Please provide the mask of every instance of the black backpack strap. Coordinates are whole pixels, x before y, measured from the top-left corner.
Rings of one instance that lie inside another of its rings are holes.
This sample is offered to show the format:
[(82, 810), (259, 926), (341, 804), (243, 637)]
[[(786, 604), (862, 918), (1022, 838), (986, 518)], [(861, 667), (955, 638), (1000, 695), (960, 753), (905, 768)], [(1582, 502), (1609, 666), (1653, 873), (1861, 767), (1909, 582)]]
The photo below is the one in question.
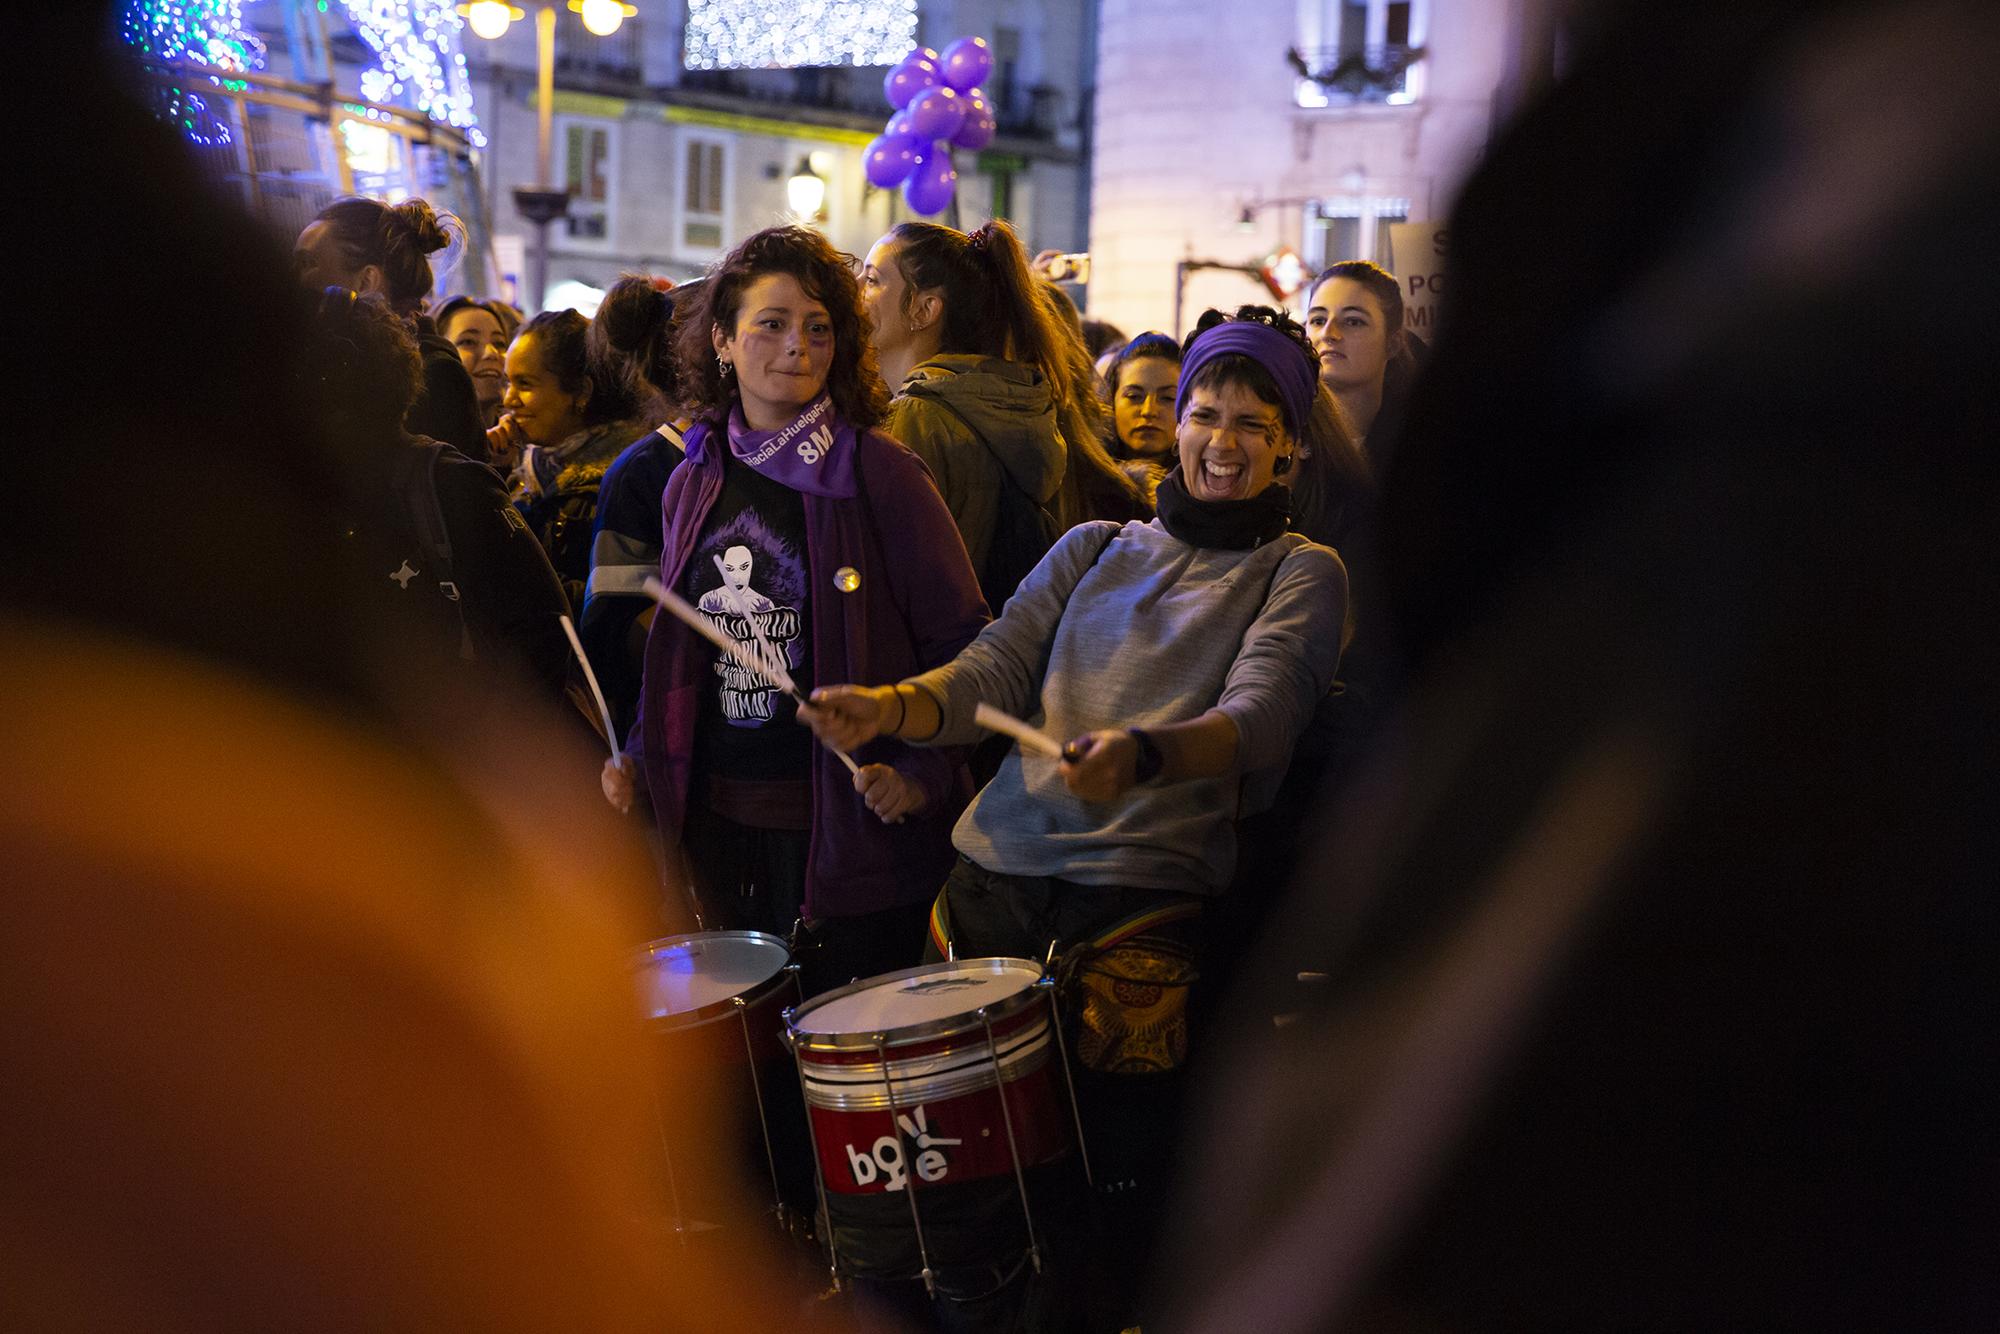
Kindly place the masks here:
[(461, 630), (460, 657), (468, 661), (477, 658), (464, 615), (463, 602), (455, 577), (452, 548), (437, 490), (437, 471), (446, 445), (434, 439), (416, 437), (398, 460), (397, 488), (413, 533), (429, 566), (428, 574), (442, 595), (454, 604)]

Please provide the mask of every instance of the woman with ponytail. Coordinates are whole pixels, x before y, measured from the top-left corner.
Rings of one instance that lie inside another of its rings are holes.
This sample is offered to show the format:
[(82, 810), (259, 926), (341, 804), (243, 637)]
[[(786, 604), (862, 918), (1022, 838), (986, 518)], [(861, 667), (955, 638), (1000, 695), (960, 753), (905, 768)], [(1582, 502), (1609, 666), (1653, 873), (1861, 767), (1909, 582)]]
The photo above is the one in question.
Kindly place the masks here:
[(644, 579), (657, 574), (662, 549), (661, 503), (668, 478), (685, 454), (681, 397), (672, 349), (675, 311), (688, 309), (706, 280), (675, 286), (668, 280), (629, 275), (612, 284), (592, 321), (591, 336), (606, 364), (624, 366), (650, 399), (641, 412), (660, 424), (620, 453), (603, 477), (599, 491), (579, 633), (609, 705), (617, 737), (626, 735), (635, 716), (642, 673), (645, 638), (656, 606), (643, 590)]
[(382, 297), (418, 339), (423, 371), (423, 388), (403, 423), (411, 434), (442, 440), (475, 459), (486, 461), (486, 435), (475, 386), (455, 346), (440, 335), (424, 310), (435, 283), (428, 256), (448, 248), (462, 232), (454, 216), (437, 213), (425, 199), (413, 198), (392, 206), (369, 198), (351, 197), (334, 201), (301, 231), (294, 249), (294, 269), (302, 285), (315, 292), (331, 286)]
[(931, 223), (907, 222), (894, 227), (868, 253), (862, 271), (862, 294), (872, 322), (872, 339), (887, 383), (898, 388), (884, 429), (925, 460), (956, 522), (989, 604), (999, 607), (1060, 533), (1057, 510), (1067, 457), (1057, 414), (1065, 382), (1059, 349), (1061, 332), (1040, 302), (1020, 243), (1006, 222), (992, 222), (969, 234)]

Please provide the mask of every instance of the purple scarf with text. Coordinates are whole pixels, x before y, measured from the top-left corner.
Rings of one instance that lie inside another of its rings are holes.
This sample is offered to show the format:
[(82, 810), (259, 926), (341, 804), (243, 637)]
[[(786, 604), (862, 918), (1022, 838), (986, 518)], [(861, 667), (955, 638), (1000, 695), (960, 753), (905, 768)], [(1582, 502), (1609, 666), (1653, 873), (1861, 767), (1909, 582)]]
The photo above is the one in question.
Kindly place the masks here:
[(857, 492), (855, 472), (856, 431), (836, 417), (830, 397), (822, 392), (798, 417), (775, 431), (753, 431), (745, 420), (740, 402), (731, 407), (727, 430), (730, 453), (740, 462), (771, 479), (802, 493), (831, 498), (852, 498)]

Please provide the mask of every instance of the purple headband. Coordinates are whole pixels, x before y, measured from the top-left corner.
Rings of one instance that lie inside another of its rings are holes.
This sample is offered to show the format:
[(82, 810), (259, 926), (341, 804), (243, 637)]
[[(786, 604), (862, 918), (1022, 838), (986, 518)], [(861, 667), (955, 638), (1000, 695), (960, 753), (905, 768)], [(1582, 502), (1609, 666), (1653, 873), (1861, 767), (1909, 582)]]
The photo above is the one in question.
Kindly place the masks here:
[(1258, 363), (1270, 375), (1278, 389), (1287, 429), (1295, 437), (1303, 433), (1319, 383), (1318, 366), (1307, 358), (1294, 340), (1268, 325), (1251, 320), (1227, 320), (1199, 334), (1183, 358), (1176, 403), (1176, 422), (1186, 417), (1191, 387), (1204, 367), (1222, 356), (1242, 355)]

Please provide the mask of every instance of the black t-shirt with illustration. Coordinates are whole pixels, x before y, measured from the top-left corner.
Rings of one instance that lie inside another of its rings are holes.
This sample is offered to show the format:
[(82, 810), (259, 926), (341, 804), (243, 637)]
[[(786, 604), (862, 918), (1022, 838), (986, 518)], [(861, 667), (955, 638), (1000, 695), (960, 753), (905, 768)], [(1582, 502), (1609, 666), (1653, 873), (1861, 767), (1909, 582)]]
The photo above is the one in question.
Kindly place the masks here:
[[(756, 655), (759, 635), (775, 651), (802, 693), (813, 689), (804, 500), (798, 492), (728, 458), (722, 491), (709, 515), (684, 576), (681, 594), (729, 635)], [(701, 768), (719, 777), (739, 781), (803, 781), (808, 779), (814, 739), (796, 720), (796, 705), (788, 696), (718, 651), (703, 683), (698, 742)]]

